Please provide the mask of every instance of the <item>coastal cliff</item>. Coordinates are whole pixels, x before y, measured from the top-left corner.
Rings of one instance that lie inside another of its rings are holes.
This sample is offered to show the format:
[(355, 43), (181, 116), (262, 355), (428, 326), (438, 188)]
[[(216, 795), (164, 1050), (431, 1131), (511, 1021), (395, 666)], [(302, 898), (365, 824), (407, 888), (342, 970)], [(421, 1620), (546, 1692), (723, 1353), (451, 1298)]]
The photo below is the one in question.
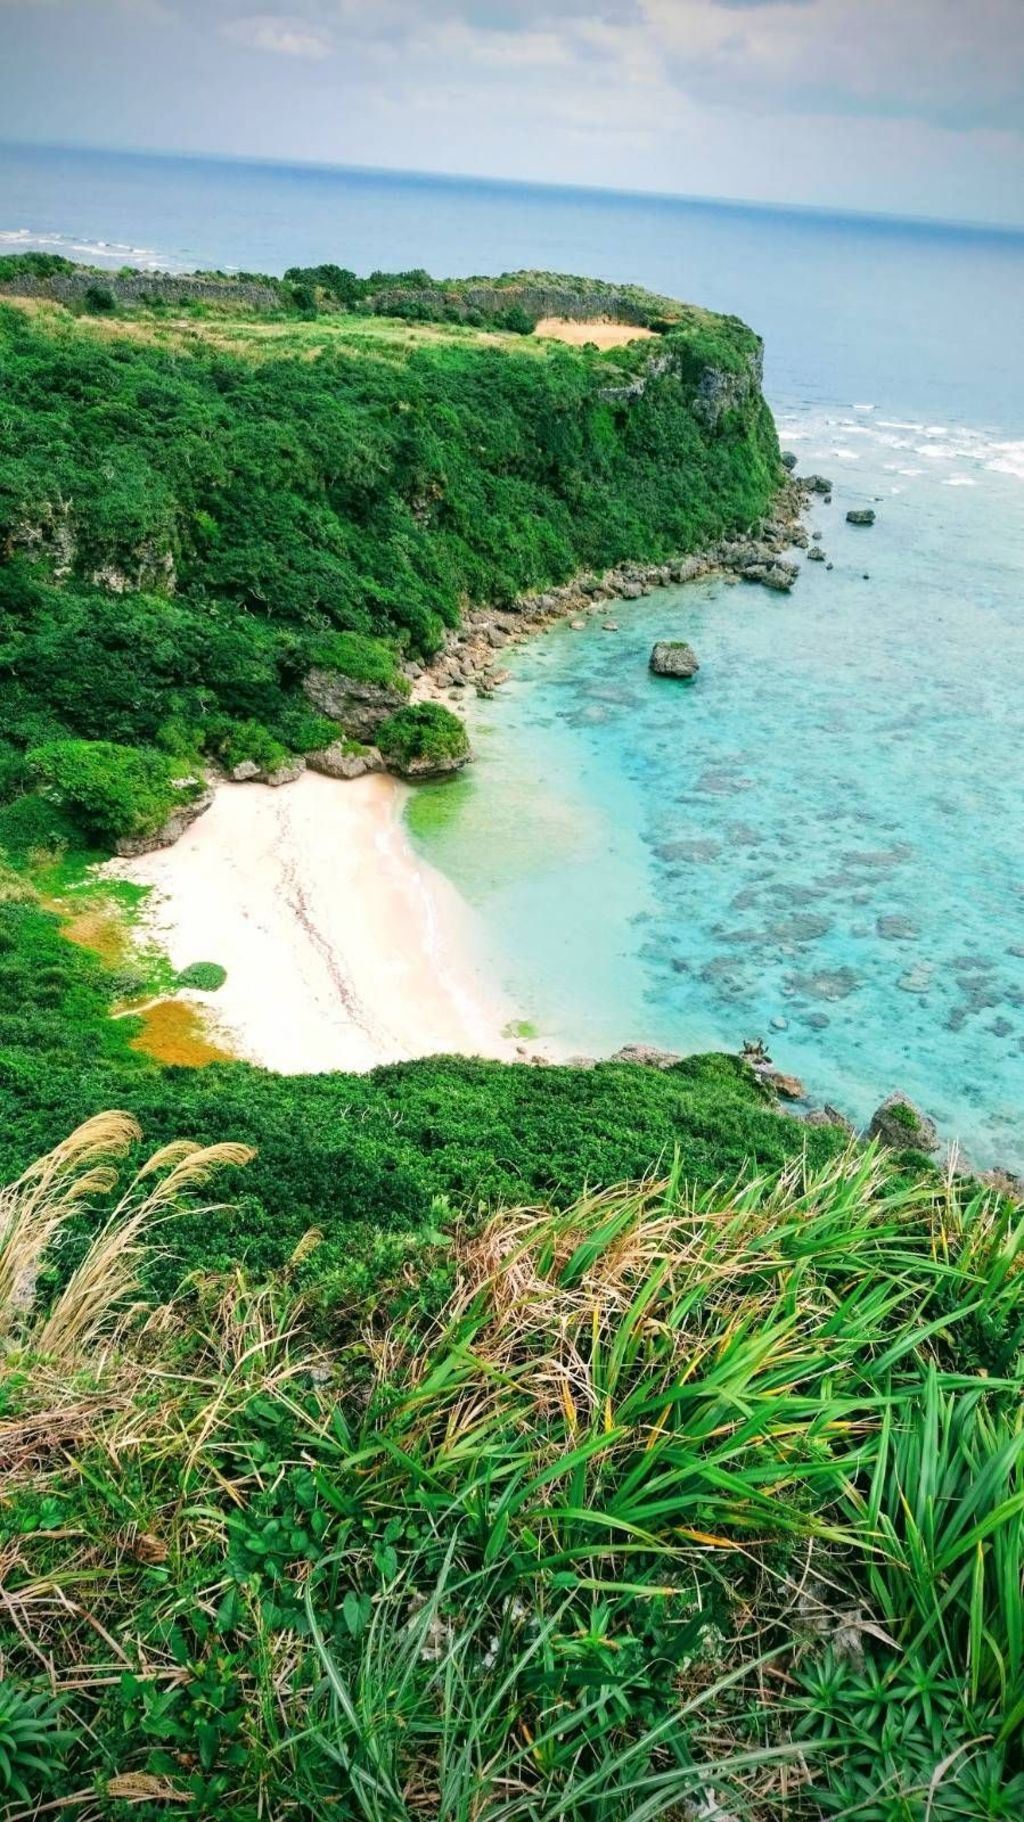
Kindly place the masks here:
[[(36, 255), (0, 262), (0, 344), (10, 436), (0, 467), (0, 702), (4, 731), (0, 832), (71, 822), (85, 838), (107, 844), (148, 842), (183, 808), (180, 783), (210, 771), (282, 783), (319, 753), (352, 761), (346, 742), (377, 744), (377, 721), (337, 712), (361, 686), (382, 687), (385, 712), (405, 716), (390, 749), (414, 775), (462, 754), (455, 731), (403, 704), (410, 680), (439, 664), (484, 612), (520, 612), (583, 577), (629, 594), (638, 575), (663, 579), (763, 531), (786, 484), (772, 419), (761, 392), (761, 342), (740, 322), (630, 288), (540, 273), (442, 284), (417, 273), (360, 280), (328, 266), (279, 280), (103, 275)], [(567, 321), (618, 322), (638, 335), (614, 347), (568, 346), (532, 332), (554, 312)], [(769, 537), (761, 574), (772, 572), (780, 540)]]

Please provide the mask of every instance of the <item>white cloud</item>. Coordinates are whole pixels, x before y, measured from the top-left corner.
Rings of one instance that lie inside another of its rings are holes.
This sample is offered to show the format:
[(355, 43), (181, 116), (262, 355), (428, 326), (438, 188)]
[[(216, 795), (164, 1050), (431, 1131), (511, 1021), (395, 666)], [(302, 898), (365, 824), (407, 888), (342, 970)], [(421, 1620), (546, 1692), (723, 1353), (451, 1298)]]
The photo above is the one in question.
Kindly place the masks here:
[(253, 15), (234, 19), (222, 25), (222, 35), (231, 42), (245, 48), (294, 58), (320, 60), (332, 55), (333, 39), (327, 31), (295, 16)]

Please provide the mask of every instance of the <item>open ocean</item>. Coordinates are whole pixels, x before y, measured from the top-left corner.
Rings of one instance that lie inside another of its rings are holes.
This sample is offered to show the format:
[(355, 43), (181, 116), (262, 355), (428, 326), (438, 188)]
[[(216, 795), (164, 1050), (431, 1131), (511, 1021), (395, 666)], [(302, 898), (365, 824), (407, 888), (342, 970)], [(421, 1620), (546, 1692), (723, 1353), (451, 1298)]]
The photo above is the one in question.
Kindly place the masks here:
[[(1024, 1164), (1024, 233), (632, 195), (229, 161), (0, 148), (0, 252), (40, 246), (98, 263), (264, 270), (329, 259), (362, 270), (419, 266), (450, 276), (531, 266), (632, 281), (744, 317), (766, 338), (766, 387), (786, 446), (835, 479), (835, 502), (812, 513), (834, 567), (807, 566), (791, 598), (718, 582), (614, 606), (619, 634), (559, 628), (513, 655), (508, 689), (471, 711), (479, 764), (452, 785), (420, 789), (409, 813), (414, 838), (478, 911), (490, 964), (541, 1036), (599, 1054), (636, 1038), (686, 1050), (767, 1037), (778, 1063), (858, 1118), (897, 1085), (919, 1100), (980, 1164)], [(690, 638), (702, 659), (697, 684), (681, 690), (647, 675), (649, 644), (661, 635)], [(876, 504), (877, 526), (860, 532), (844, 524), (848, 506)]]

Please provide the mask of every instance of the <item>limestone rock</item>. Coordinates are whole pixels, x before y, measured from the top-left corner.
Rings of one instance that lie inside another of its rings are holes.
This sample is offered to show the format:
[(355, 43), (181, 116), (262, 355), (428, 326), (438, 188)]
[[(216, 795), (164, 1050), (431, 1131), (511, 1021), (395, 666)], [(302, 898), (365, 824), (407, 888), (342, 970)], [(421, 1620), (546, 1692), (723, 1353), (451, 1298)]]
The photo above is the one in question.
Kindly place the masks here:
[(904, 1095), (897, 1091), (888, 1096), (875, 1111), (869, 1126), (867, 1135), (869, 1139), (878, 1139), (882, 1145), (899, 1150), (910, 1149), (930, 1153), (937, 1151), (940, 1143), (935, 1123)]
[(876, 520), (876, 513), (872, 508), (850, 509), (846, 515), (846, 522), (855, 526), (873, 526)]
[(856, 1137), (856, 1130), (852, 1122), (840, 1111), (830, 1104), (826, 1103), (820, 1108), (812, 1110), (805, 1117), (805, 1123), (810, 1126), (839, 1128), (851, 1138)]
[(799, 485), (810, 493), (826, 496), (832, 494), (833, 486), (832, 481), (817, 473), (808, 475), (796, 477)]
[(752, 1065), (759, 1079), (773, 1092), (782, 1099), (799, 1101), (806, 1099), (806, 1090), (800, 1079), (784, 1072), (767, 1063), (756, 1063)]
[(788, 592), (792, 589), (799, 573), (795, 564), (780, 561), (776, 561), (760, 579), (765, 586), (777, 592)]
[(262, 774), (259, 764), (252, 760), (244, 760), (229, 768), (228, 776), (231, 781), (237, 783), (242, 783), (261, 779)]
[(655, 675), (680, 679), (691, 679), (699, 670), (699, 662), (693, 648), (685, 641), (658, 641), (652, 648), (648, 667)]
[(787, 471), (791, 473), (795, 470), (798, 461), (798, 457), (796, 453), (791, 451), (783, 451), (781, 455), (781, 460), (784, 467)]
[(458, 755), (451, 754), (435, 757), (417, 755), (405, 760), (396, 757), (387, 762), (386, 769), (406, 780), (415, 782), (445, 777), (460, 771), (473, 757), (469, 750)]
[(682, 1054), (663, 1051), (651, 1045), (635, 1043), (624, 1046), (614, 1053), (609, 1060), (614, 1063), (621, 1063), (665, 1069), (672, 1067), (683, 1060)]
[[(408, 703), (407, 692), (395, 686), (367, 682), (347, 676), (340, 672), (314, 668), (303, 678), (303, 689), (307, 698), (321, 713), (338, 722), (350, 738), (369, 743), (381, 723)], [(442, 677), (443, 667), (439, 664), (436, 675)]]
[(276, 787), (296, 781), (306, 769), (306, 760), (299, 756), (294, 756), (272, 770), (265, 773), (264, 781), (268, 786)]
[(327, 776), (347, 780), (356, 778), (372, 772), (384, 771), (384, 762), (378, 749), (370, 746), (355, 750), (342, 741), (336, 741), (325, 747), (307, 755), (307, 764), (310, 769)]
[(814, 545), (807, 551), (807, 560), (811, 562), (822, 563), (826, 562), (826, 554), (820, 545)]
[[(203, 789), (189, 801), (181, 804), (175, 809), (160, 829), (147, 836), (122, 837), (115, 844), (115, 852), (122, 857), (133, 858), (174, 844), (191, 824), (210, 807), (213, 800), (213, 792), (204, 784)], [(187, 780), (182, 783), (194, 783), (199, 781)]]

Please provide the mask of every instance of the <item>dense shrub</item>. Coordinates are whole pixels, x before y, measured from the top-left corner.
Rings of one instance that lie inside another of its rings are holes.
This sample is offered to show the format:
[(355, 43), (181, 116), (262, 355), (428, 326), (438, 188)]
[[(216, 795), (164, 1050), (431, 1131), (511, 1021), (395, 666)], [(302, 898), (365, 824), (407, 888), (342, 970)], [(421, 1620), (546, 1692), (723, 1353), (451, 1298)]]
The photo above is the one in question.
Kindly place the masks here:
[(384, 757), (401, 769), (414, 769), (419, 765), (426, 769), (433, 765), (442, 767), (447, 763), (463, 759), (469, 755), (469, 741), (465, 727), (460, 718), (439, 703), (423, 702), (400, 710), (381, 724), (376, 732), (376, 742)]
[(339, 672), (355, 680), (408, 691), (409, 686), (401, 671), (393, 648), (383, 641), (356, 632), (339, 632), (320, 635), (310, 643), (307, 649), (309, 662), (316, 666)]
[(178, 973), (175, 983), (177, 988), (192, 989), (208, 992), (217, 991), (224, 983), (227, 977), (225, 968), (220, 963), (200, 961), (190, 964)]
[(162, 753), (100, 741), (62, 740), (32, 749), (26, 758), (44, 793), (61, 809), (67, 811), (88, 838), (111, 844), (121, 837), (152, 833), (166, 821), (172, 810), (196, 790), (195, 781), (181, 782), (177, 763)]

